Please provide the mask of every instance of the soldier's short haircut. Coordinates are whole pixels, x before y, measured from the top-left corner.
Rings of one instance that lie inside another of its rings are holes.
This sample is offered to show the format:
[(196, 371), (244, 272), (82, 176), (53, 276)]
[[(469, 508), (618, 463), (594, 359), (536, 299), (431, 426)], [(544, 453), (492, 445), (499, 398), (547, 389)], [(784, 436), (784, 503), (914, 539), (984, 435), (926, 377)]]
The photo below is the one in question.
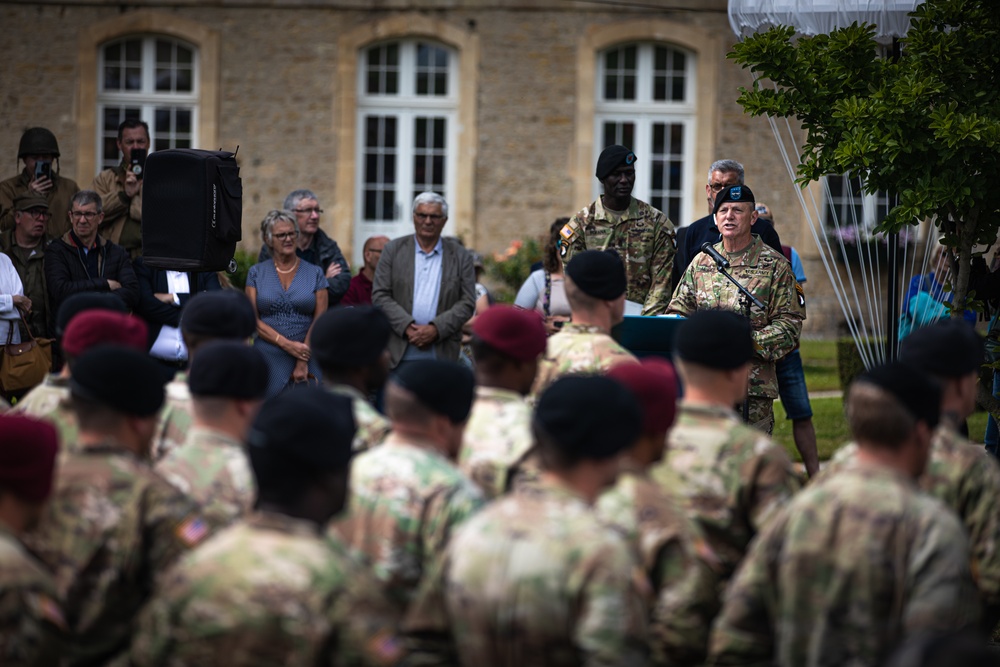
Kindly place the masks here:
[(101, 197), (95, 191), (89, 190), (82, 190), (73, 195), (71, 202), (71, 206), (73, 205), (86, 206), (92, 204), (96, 205), (96, 213), (103, 213), (103, 203)]
[(401, 387), (391, 380), (386, 386), (385, 395), (386, 413), (391, 421), (417, 425), (424, 425), (429, 424), (435, 415), (433, 411), (422, 403), (413, 393)]
[(542, 469), (554, 471), (563, 471), (571, 469), (581, 462), (583, 458), (561, 446), (533, 421), (531, 428), (533, 439), (537, 449)]
[(899, 401), (886, 391), (874, 384), (858, 380), (850, 386), (845, 403), (845, 412), (850, 429), (855, 439), (860, 443), (892, 449), (900, 447), (911, 435), (915, 429), (917, 420)]
[(572, 310), (576, 311), (589, 312), (593, 311), (602, 301), (583, 292), (572, 280), (567, 274), (564, 278), (564, 288), (567, 300)]
[(728, 159), (724, 159), (713, 162), (708, 172), (707, 181), (711, 182), (712, 173), (717, 171), (724, 173), (736, 173), (738, 177), (737, 185), (744, 185), (745, 174), (743, 165), (736, 160)]
[(83, 397), (77, 394), (70, 393), (70, 406), (76, 418), (79, 429), (83, 431), (102, 433), (109, 433), (117, 429), (124, 419), (124, 415), (101, 403)]

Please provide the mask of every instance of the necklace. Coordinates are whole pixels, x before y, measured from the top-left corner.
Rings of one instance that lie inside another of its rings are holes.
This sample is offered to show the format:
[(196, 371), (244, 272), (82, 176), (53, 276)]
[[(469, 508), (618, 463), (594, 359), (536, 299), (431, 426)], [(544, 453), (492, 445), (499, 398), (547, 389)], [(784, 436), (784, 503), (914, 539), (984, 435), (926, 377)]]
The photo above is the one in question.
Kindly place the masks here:
[(288, 269), (285, 270), (279, 269), (276, 263), (275, 266), (276, 271), (280, 274), (287, 274), (293, 272), (297, 268), (299, 264), (299, 260), (297, 259), (294, 265)]

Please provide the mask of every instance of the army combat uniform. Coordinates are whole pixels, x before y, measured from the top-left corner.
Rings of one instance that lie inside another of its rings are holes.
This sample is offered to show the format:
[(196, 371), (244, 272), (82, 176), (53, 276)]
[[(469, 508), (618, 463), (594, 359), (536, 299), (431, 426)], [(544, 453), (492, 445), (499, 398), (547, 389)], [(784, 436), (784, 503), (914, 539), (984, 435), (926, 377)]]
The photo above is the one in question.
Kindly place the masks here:
[(566, 324), (559, 332), (549, 338), (545, 356), (539, 365), (538, 373), (532, 389), (532, 395), (538, 396), (557, 379), (565, 375), (574, 374), (600, 374), (618, 363), (637, 363), (637, 358), (619, 344), (599, 327), (571, 323)]
[(625, 264), (627, 281), (626, 299), (643, 305), (642, 315), (664, 314), (670, 300), (673, 264), (676, 249), (674, 224), (663, 213), (644, 202), (631, 198), (628, 210), (623, 213), (606, 210), (599, 196), (591, 205), (578, 212), (561, 231), (561, 242), (567, 250), (563, 260), (567, 264), (575, 253), (585, 250), (616, 250)]
[(352, 400), (353, 413), (357, 429), (354, 440), (353, 451), (358, 452), (370, 449), (382, 443), (391, 431), (391, 424), (389, 420), (375, 409), (364, 395), (357, 388), (347, 385), (335, 384), (333, 385), (324, 385), (334, 394), (345, 396)]
[(166, 570), (182, 553), (198, 545), (208, 534), (208, 526), (197, 510), (197, 506), (132, 454), (114, 445), (89, 445), (69, 457), (59, 468), (55, 489), (37, 530), (25, 536), (25, 542), (53, 572), (72, 638), (72, 664), (100, 664), (128, 647), (134, 617), (153, 590), (153, 578)]
[(60, 445), (59, 457), (60, 463), (71, 453), (76, 451), (78, 428), (76, 417), (70, 406), (69, 400), (70, 396), (68, 379), (56, 374), (48, 374), (42, 384), (33, 389), (21, 399), (13, 409), (14, 413), (21, 413), (44, 420), (55, 426), (58, 432)]
[(165, 401), (159, 417), (151, 448), (151, 458), (154, 462), (162, 459), (169, 453), (183, 444), (193, 421), (193, 406), (186, 373), (182, 371), (177, 373), (175, 377), (165, 387)]
[(511, 489), (514, 476), (533, 446), (533, 437), (531, 433), (531, 408), (522, 395), (513, 391), (492, 387), (478, 386), (469, 419), (464, 433), (463, 442), (458, 461), (460, 470), (471, 478), (480, 488), (487, 498), (496, 498)]
[(907, 638), (964, 628), (978, 620), (978, 597), (970, 573), (967, 539), (956, 517), (937, 500), (921, 493), (912, 481), (893, 469), (857, 463), (837, 474), (825, 477), (799, 494), (762, 532), (727, 591), (723, 609), (713, 629), (708, 665), (765, 664), (781, 667), (812, 667), (822, 665), (882, 665), (894, 647)]
[(182, 559), (163, 580), (158, 593), (144, 610), (131, 651), (132, 664), (139, 666), (170, 665), (231, 665), (243, 667), (273, 665), (394, 665), (400, 656), (400, 646), (396, 639), (391, 608), (363, 569), (348, 556), (346, 546), (336, 538), (319, 536), (316, 524), (275, 513), (255, 512)]
[[(788, 261), (753, 235), (751, 244), (745, 250), (735, 253), (726, 253), (721, 242), (713, 247), (730, 262), (730, 274), (766, 306), (765, 312), (752, 305), (750, 312), (755, 348), (750, 374), (749, 392), (751, 412), (749, 423), (770, 434), (773, 427), (773, 400), (778, 397), (778, 391), (775, 362), (794, 350), (798, 344), (805, 313), (805, 302), (801, 287), (797, 285)], [(668, 312), (687, 316), (698, 310), (725, 309), (740, 312), (739, 291), (718, 269), (714, 260), (707, 253), (699, 253), (686, 269), (669, 304)]]
[(256, 494), (256, 487), (244, 445), (239, 441), (221, 432), (206, 428), (194, 427), (181, 447), (172, 451), (163, 459), (155, 464), (154, 469), (168, 481), (201, 506), (203, 517), (216, 529), (227, 526), (248, 513), (252, 508)]
[(484, 499), (478, 488), (449, 461), (437, 452), (407, 443), (391, 434), (384, 444), (361, 454), (351, 463), (350, 498), (346, 515), (334, 523), (333, 527), (361, 559), (368, 564), (401, 615), (410, 602), (421, 579), (445, 547), (454, 528), (482, 506)]
[(656, 664), (701, 666), (706, 656), (711, 624), (719, 609), (718, 574), (720, 564), (697, 524), (687, 517), (680, 505), (643, 471), (633, 464), (626, 462), (615, 486), (601, 495), (596, 506), (598, 517), (626, 539), (651, 584), (649, 642)]
[(591, 506), (563, 486), (544, 481), (534, 488), (501, 498), (468, 521), (456, 533), (434, 575), (426, 581), (403, 626), (417, 665), (458, 664), (485, 667), (544, 665), (548, 667), (644, 665), (646, 653), (645, 600), (649, 585), (633, 560), (623, 538), (599, 522)]
[(762, 432), (742, 424), (733, 409), (696, 405), (682, 400), (679, 404), (678, 418), (668, 437), (668, 446), (664, 460), (654, 467), (651, 474), (658, 484), (683, 502), (687, 512), (702, 528), (711, 547), (722, 563), (720, 580), (726, 583), (744, 556), (751, 540), (800, 487), (791, 462), (784, 450), (776, 446)]

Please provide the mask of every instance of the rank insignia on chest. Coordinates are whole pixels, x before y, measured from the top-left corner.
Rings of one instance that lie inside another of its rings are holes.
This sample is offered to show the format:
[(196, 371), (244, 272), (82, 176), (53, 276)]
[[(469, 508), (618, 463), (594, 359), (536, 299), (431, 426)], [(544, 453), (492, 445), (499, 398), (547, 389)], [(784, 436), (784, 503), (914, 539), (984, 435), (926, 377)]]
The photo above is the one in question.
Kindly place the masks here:
[(742, 275), (750, 277), (765, 277), (770, 275), (771, 271), (767, 269), (762, 269), (748, 268), (741, 271)]

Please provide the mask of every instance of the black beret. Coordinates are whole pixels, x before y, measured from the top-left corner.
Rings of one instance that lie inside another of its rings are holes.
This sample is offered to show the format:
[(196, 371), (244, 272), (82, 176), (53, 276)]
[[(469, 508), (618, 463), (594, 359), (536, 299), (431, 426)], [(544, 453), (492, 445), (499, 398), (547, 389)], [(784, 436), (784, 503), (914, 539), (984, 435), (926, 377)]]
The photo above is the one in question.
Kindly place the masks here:
[(209, 336), (222, 339), (247, 339), (256, 331), (256, 319), (252, 305), (245, 294), (237, 290), (224, 289), (194, 294), (184, 307), (181, 316), (181, 330), (188, 334)]
[(71, 319), (78, 314), (88, 310), (101, 309), (121, 313), (127, 313), (127, 308), (121, 298), (111, 292), (82, 292), (69, 296), (59, 307), (56, 319), (56, 335), (62, 337)]
[(262, 399), (266, 394), (269, 373), (267, 364), (261, 352), (238, 341), (220, 340), (206, 343), (192, 359), (188, 377), (189, 390), (193, 395), (207, 397), (221, 397), (237, 399)]
[(372, 306), (359, 306), (355, 307), (338, 307), (327, 311), (319, 317), (313, 327), (310, 337), (310, 345), (313, 355), (321, 369), (334, 366), (363, 367), (373, 363), (382, 355), (389, 341), (391, 330), (387, 317), (381, 310)]
[(744, 317), (732, 311), (712, 309), (695, 312), (678, 327), (674, 343), (675, 354), (679, 359), (710, 368), (721, 370), (731, 370), (739, 367), (752, 360), (754, 348), (753, 334), (749, 321)]
[(616, 252), (612, 251), (592, 250), (587, 250), (582, 252), (575, 254), (565, 268), (566, 273), (583, 293), (595, 298), (605, 300), (613, 300), (625, 293), (627, 286), (627, 281), (624, 264)]
[(631, 446), (639, 437), (643, 424), (643, 412), (635, 396), (619, 382), (604, 376), (569, 375), (558, 379), (543, 392), (538, 401), (534, 416), (535, 425), (562, 450), (587, 459), (606, 459), (614, 456)]
[(722, 204), (726, 202), (746, 202), (755, 203), (754, 195), (751, 189), (745, 185), (736, 185), (727, 187), (720, 191), (716, 197), (713, 212), (713, 216), (717, 213)]
[(857, 377), (856, 382), (866, 382), (879, 387), (891, 395), (902, 404), (915, 419), (926, 422), (930, 428), (936, 427), (940, 418), (941, 387), (933, 378), (918, 370), (901, 362), (896, 362), (873, 368)]
[(258, 478), (262, 471), (270, 472), (277, 468), (284, 470), (336, 470), (344, 467), (351, 458), (353, 441), (356, 428), (351, 399), (317, 387), (296, 387), (281, 393), (265, 402), (258, 413), (248, 436), (250, 462)]
[(164, 386), (172, 375), (166, 367), (156, 362), (146, 354), (133, 349), (115, 345), (102, 345), (87, 350), (76, 360), (69, 383), (71, 393), (87, 400), (93, 401), (124, 414), (145, 417), (153, 415), (161, 408), (164, 401)]
[(596, 173), (597, 178), (602, 181), (606, 179), (616, 168), (623, 164), (630, 166), (635, 162), (636, 158), (635, 154), (627, 147), (620, 145), (612, 145), (604, 149), (600, 155), (597, 162)]
[(913, 366), (926, 373), (949, 378), (961, 377), (978, 370), (985, 360), (985, 341), (974, 329), (972, 325), (960, 318), (953, 318), (917, 329), (900, 343), (899, 354), (900, 361)]
[(400, 387), (414, 394), (421, 403), (435, 413), (448, 417), (450, 421), (456, 424), (466, 421), (470, 413), (474, 394), (474, 376), (468, 368), (455, 362), (437, 360), (419, 360), (402, 364), (391, 379)]

